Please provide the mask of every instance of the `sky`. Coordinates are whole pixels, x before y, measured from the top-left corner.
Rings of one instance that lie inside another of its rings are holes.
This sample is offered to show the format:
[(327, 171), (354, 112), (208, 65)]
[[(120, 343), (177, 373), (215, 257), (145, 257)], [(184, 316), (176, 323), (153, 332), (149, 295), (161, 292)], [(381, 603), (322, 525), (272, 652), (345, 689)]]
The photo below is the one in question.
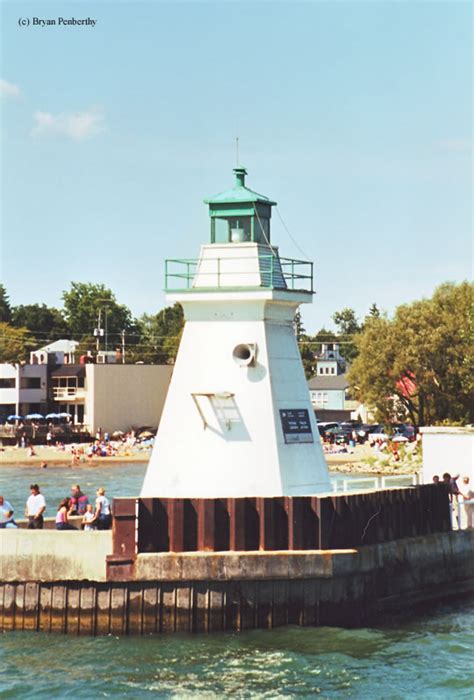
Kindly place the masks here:
[[(367, 1), (331, 2), (225, 2), (28, 2), (0, 0), (2, 53), (0, 70), (1, 216), (0, 272), (12, 304), (44, 303), (60, 307), (62, 293), (74, 281), (105, 283), (135, 315), (156, 312), (165, 306), (164, 258), (195, 258), (209, 237), (208, 211), (202, 199), (232, 186), (238, 136), (240, 162), (248, 168), (247, 186), (275, 200), (291, 237), (274, 213), (271, 237), (283, 256), (314, 260), (316, 297), (302, 311), (307, 332), (334, 326), (330, 318), (335, 311), (351, 306), (363, 318), (373, 302), (390, 314), (397, 305), (430, 296), (438, 284), (472, 278), (472, 3), (466, 2)], [(34, 19), (95, 19), (96, 25), (32, 25)]]

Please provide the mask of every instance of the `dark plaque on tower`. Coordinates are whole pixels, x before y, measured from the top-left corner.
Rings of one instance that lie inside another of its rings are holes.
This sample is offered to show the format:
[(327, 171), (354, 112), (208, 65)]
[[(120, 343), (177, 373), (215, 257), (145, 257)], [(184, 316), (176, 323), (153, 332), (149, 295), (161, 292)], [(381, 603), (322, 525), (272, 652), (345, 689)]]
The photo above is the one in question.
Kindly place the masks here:
[(289, 444), (302, 443), (310, 443), (314, 442), (308, 410), (306, 409), (280, 409), (280, 415), (283, 433), (285, 439), (285, 443)]

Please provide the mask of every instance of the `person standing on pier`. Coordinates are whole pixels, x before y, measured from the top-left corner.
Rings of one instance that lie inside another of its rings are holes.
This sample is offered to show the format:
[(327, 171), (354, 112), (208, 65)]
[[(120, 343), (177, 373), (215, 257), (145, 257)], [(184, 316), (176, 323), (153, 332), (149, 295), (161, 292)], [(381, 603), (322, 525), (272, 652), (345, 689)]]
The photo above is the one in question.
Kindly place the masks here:
[(111, 509), (109, 500), (105, 497), (105, 489), (101, 487), (97, 491), (96, 506), (95, 517), (98, 530), (106, 530), (110, 529), (112, 521)]
[(0, 528), (18, 528), (13, 518), (14, 512), (13, 508), (9, 501), (4, 499), (3, 495), (0, 495)]
[(86, 511), (88, 503), (88, 499), (86, 495), (81, 491), (79, 484), (76, 484), (71, 487), (71, 498), (69, 499), (70, 505), (69, 515), (84, 515)]
[(46, 508), (46, 503), (44, 497), (40, 492), (38, 484), (33, 484), (30, 486), (31, 494), (27, 500), (25, 514), (28, 519), (28, 529), (43, 529), (44, 520), (43, 519), (43, 515)]

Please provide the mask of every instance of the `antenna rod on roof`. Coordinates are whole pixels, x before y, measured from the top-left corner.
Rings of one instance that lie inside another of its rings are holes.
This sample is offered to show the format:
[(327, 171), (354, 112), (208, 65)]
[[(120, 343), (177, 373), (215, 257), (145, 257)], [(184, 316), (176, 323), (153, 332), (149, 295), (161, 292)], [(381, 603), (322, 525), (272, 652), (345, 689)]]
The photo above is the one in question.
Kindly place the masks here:
[(239, 164), (239, 137), (236, 137), (236, 165), (238, 168)]

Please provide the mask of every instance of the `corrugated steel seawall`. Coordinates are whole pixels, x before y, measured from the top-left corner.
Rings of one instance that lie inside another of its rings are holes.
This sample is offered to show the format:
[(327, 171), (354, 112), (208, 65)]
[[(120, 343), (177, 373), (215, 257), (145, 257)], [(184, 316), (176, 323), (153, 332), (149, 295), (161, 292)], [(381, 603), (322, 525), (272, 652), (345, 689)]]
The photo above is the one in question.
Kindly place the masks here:
[(113, 634), (117, 635), (171, 632), (205, 632), (276, 627), (289, 624), (312, 626), (324, 625), (350, 627), (364, 625), (386, 612), (406, 612), (409, 605), (474, 591), (474, 530), (436, 534), (364, 547), (356, 550), (290, 552), (147, 554), (139, 555), (134, 567), (135, 580), (120, 581), (62, 580), (15, 580), (10, 566), (10, 580), (0, 583), (0, 630), (30, 630), (90, 635)]

